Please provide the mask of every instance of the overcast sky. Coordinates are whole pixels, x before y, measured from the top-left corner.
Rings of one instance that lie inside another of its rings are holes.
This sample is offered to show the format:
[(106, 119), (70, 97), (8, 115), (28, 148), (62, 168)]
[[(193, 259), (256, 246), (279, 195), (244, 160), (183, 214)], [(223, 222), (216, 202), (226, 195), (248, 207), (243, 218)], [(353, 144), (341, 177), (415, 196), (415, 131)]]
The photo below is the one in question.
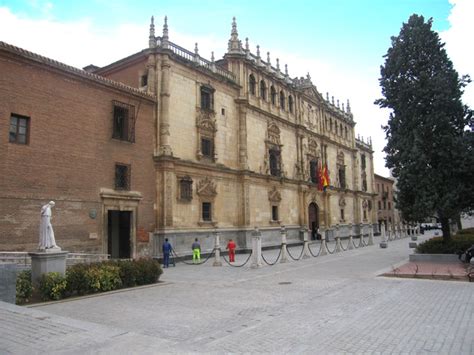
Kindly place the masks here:
[[(414, 13), (433, 18), (433, 29), (439, 32), (456, 69), (460, 75), (469, 74), (474, 78), (474, 53), (472, 38), (474, 34), (474, 0), (285, 0), (261, 1), (251, 0), (162, 0), (158, 1), (88, 0), (51, 1), (35, 0), (18, 1), (0, 0), (0, 40), (80, 68), (90, 64), (103, 66), (148, 47), (148, 30), (151, 15), (155, 16), (156, 34), (160, 36), (164, 15), (168, 16), (170, 40), (190, 50), (198, 42), (200, 55), (209, 59), (213, 50), (218, 59), (225, 53), (230, 35), (232, 17), (236, 16), (239, 35), (243, 42), (247, 36), (253, 53), (259, 44), (263, 58), (269, 51), (273, 65), (278, 57), (282, 68), (288, 63), (290, 77), (311, 75), (313, 82), (325, 98), (327, 92), (344, 103), (349, 99), (356, 124), (356, 134), (366, 137), (371, 136), (375, 153), (375, 173), (389, 176), (381, 150), (385, 144), (385, 134), (381, 128), (387, 121), (388, 113), (372, 104), (380, 95), (379, 78), (383, 57), (390, 45), (390, 37), (398, 34), (403, 23)], [(474, 83), (465, 92), (464, 103), (474, 108)]]

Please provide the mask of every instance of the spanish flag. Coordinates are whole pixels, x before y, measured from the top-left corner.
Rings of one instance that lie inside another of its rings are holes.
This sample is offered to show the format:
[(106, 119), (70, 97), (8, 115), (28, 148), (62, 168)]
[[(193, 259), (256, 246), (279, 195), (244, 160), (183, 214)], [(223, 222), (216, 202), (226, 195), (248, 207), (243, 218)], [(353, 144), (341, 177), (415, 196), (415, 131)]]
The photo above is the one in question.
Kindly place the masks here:
[(325, 188), (330, 185), (329, 173), (328, 170), (327, 163), (325, 163), (322, 173), (322, 184), (323, 188)]

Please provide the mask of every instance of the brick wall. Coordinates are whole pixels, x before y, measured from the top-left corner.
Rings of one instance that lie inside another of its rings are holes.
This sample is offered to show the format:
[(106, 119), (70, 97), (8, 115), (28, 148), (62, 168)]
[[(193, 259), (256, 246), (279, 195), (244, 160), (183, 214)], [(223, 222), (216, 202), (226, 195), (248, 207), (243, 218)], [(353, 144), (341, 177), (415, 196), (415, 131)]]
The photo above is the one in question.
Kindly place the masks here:
[[(50, 200), (56, 201), (52, 221), (58, 245), (70, 251), (83, 252), (105, 252), (104, 246), (102, 203), (99, 193), (101, 188), (114, 189), (114, 170), (116, 162), (131, 164), (131, 190), (140, 192), (143, 197), (139, 204), (136, 228), (142, 230), (140, 240), (146, 240), (143, 233), (154, 231), (155, 221), (153, 206), (155, 194), (154, 167), (152, 158), (154, 129), (153, 114), (154, 101), (122, 90), (106, 87), (88, 80), (45, 65), (40, 65), (22, 57), (0, 51), (0, 171), (0, 250), (30, 250), (35, 248), (38, 241), (40, 206)], [(136, 143), (130, 143), (112, 139), (112, 99), (134, 105), (138, 112), (136, 127)], [(11, 112), (30, 117), (29, 145), (9, 144), (9, 129)], [(91, 219), (94, 210), (98, 215)]]

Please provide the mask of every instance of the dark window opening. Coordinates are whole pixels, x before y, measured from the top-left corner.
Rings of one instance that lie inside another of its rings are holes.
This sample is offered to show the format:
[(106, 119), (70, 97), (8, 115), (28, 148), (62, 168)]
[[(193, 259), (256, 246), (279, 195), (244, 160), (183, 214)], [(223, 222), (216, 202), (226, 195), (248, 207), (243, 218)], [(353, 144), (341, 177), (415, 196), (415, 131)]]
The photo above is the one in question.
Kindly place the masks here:
[(363, 191), (367, 191), (367, 181), (364, 179), (362, 182), (362, 189)]
[(385, 210), (387, 206), (386, 203), (386, 201), (383, 201), (383, 209)]
[(275, 89), (274, 86), (271, 86), (271, 101), (272, 105), (276, 105), (276, 98), (277, 94)]
[(205, 221), (212, 221), (212, 211), (211, 209), (212, 207), (210, 202), (203, 202), (202, 205), (202, 220)]
[(264, 81), (262, 79), (260, 82), (260, 97), (264, 100), (266, 101), (266, 85)]
[(225, 110), (223, 107), (221, 110), (221, 114), (224, 115), (225, 115)]
[(366, 157), (365, 155), (361, 155), (361, 167), (364, 171), (366, 168)]
[(391, 210), (391, 204), (392, 203), (388, 202), (388, 209)]
[(280, 91), (280, 108), (284, 110), (285, 108), (285, 96), (283, 92), (284, 91)]
[(130, 169), (131, 171), (130, 165), (119, 164), (115, 164), (115, 189), (118, 190), (130, 190), (130, 179), (131, 175)]
[(340, 167), (338, 171), (339, 177), (340, 187), (342, 188), (346, 188), (345, 171), (345, 167)]
[(186, 177), (180, 180), (180, 199), (189, 201), (192, 200), (192, 185), (193, 181), (188, 177)]
[(381, 201), (378, 201), (378, 209), (381, 210), (382, 208)]
[(15, 115), (17, 114), (11, 114), (10, 122), (9, 137), (9, 143), (25, 144), (24, 145), (28, 144), (29, 126), (30, 118), (25, 116)]
[(135, 115), (134, 117), (135, 110), (134, 106), (119, 102), (114, 101), (113, 120), (113, 138), (116, 139), (132, 142), (135, 142)]
[(317, 183), (318, 181), (318, 165), (317, 160), (311, 160), (310, 163), (310, 178), (312, 183)]
[(341, 209), (340, 211), (341, 219), (343, 222), (345, 218), (343, 217), (345, 217), (344, 214), (344, 209)]
[(364, 209), (363, 213), (364, 217), (363, 217), (365, 221), (367, 218), (367, 211)]
[(207, 138), (201, 138), (201, 149), (202, 155), (206, 157), (213, 158), (213, 143), (212, 139), (205, 137)]
[(249, 88), (250, 94), (255, 95), (256, 93), (256, 82), (255, 77), (251, 74), (249, 77)]
[(143, 87), (148, 85), (148, 74), (145, 74), (140, 77), (140, 86)]
[(279, 218), (278, 213), (278, 206), (272, 206), (272, 221), (276, 221), (280, 220), (277, 218)]
[(201, 109), (209, 111), (213, 111), (213, 95), (214, 91), (213, 89), (209, 87), (201, 86), (200, 90), (201, 100)]
[(269, 152), (270, 174), (273, 176), (280, 176), (281, 172), (280, 169), (280, 151), (276, 149), (270, 149)]
[(293, 113), (293, 99), (291, 95), (288, 98), (288, 104), (289, 112), (292, 113)]

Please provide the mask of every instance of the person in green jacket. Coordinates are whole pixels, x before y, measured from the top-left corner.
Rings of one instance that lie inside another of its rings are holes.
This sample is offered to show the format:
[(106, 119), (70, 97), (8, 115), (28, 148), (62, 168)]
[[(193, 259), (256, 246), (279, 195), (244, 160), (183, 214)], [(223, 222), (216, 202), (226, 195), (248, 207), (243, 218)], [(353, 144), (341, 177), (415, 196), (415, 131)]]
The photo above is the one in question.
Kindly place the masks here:
[(195, 238), (195, 240), (193, 244), (192, 243), (193, 259), (193, 263), (199, 263), (200, 261), (200, 254), (201, 250), (200, 243), (199, 243), (197, 238)]

